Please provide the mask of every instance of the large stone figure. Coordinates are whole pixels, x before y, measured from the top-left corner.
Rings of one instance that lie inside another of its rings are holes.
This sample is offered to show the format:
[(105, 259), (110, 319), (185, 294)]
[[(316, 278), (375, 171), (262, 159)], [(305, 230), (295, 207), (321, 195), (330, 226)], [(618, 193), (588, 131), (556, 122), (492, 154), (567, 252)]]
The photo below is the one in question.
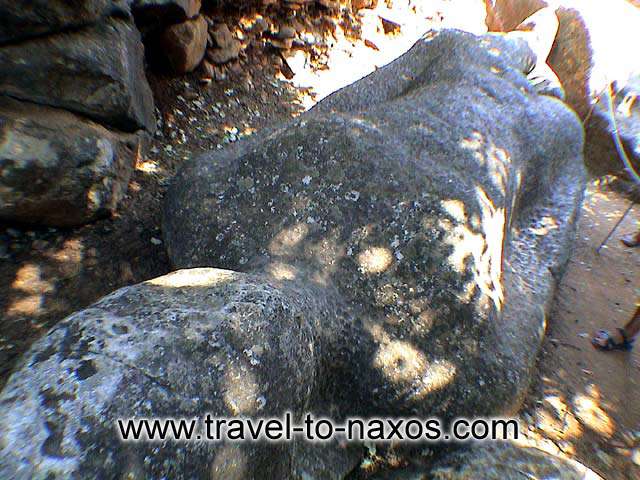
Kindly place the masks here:
[(305, 411), (333, 417), (385, 415), (451, 418), (512, 413), (519, 407), (533, 368), (555, 286), (566, 262), (584, 185), (581, 126), (575, 114), (559, 100), (537, 94), (523, 75), (536, 63), (526, 44), (498, 36), (479, 37), (455, 31), (444, 31), (422, 40), (396, 61), (335, 94), (301, 117), (222, 150), (193, 159), (180, 171), (168, 193), (164, 222), (165, 240), (176, 268), (213, 267), (224, 269), (191, 269), (121, 290), (62, 322), (30, 350), (0, 396), (0, 478), (203, 478), (226, 479), (300, 478), (342, 479), (357, 463), (362, 450), (337, 444), (274, 443), (120, 443), (114, 420), (120, 417), (280, 416), (289, 410), (298, 422)]

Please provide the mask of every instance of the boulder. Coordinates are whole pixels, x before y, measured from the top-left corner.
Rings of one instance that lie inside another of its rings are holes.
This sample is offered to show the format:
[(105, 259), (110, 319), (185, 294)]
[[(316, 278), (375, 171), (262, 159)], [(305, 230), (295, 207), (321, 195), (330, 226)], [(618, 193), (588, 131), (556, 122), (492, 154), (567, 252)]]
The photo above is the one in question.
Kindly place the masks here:
[(343, 479), (365, 450), (334, 443), (119, 442), (114, 424), (118, 418), (219, 416), (282, 417), (288, 410), (297, 421), (306, 411), (335, 418), (382, 416), (454, 417), (506, 414), (518, 408), (529, 383), (554, 289), (566, 262), (584, 185), (581, 126), (573, 112), (557, 99), (538, 95), (521, 73), (531, 66), (532, 53), (523, 43), (498, 36), (479, 37), (456, 31), (444, 31), (419, 42), (398, 60), (330, 97), (297, 119), (188, 162), (176, 177), (168, 193), (164, 213), (164, 234), (170, 257), (177, 267), (214, 266), (238, 271), (193, 268), (120, 290), (65, 320), (30, 349), (0, 395), (0, 477), (53, 479), (83, 476), (100, 478)]
[(234, 42), (235, 38), (226, 24), (222, 23), (212, 28), (210, 32), (214, 43), (216, 47), (221, 48), (227, 48)]
[(475, 480), (479, 479), (488, 480), (523, 479), (586, 480), (596, 480), (600, 478), (596, 473), (577, 462), (554, 456), (535, 448), (528, 448), (506, 442), (496, 443), (479, 444), (451, 454), (436, 462), (435, 466), (427, 467), (417, 467), (390, 473), (375, 476), (373, 480)]
[(181, 23), (169, 26), (164, 32), (162, 38), (162, 45), (164, 54), (171, 68), (175, 73), (182, 74), (192, 71), (198, 66), (204, 57), (207, 44), (207, 23), (204, 17), (200, 16), (192, 20), (187, 20)]
[[(615, 126), (619, 126), (619, 134), (626, 151), (636, 166), (640, 166), (640, 104), (629, 100), (640, 95), (640, 58), (630, 53), (632, 46), (640, 44), (640, 9), (625, 0), (613, 0), (606, 2), (587, 2), (576, 0), (495, 0), (488, 3), (487, 23), (490, 30), (505, 31), (516, 29), (523, 20), (543, 7), (554, 8), (559, 20), (559, 31), (549, 58), (548, 63), (558, 76), (567, 94), (567, 101), (585, 122), (587, 144), (585, 150), (587, 165), (598, 174), (623, 169), (612, 136)], [(611, 95), (614, 109), (610, 112), (607, 97)], [(608, 87), (610, 83), (614, 85), (610, 94)]]
[(207, 57), (214, 63), (219, 64), (225, 63), (238, 58), (242, 47), (241, 42), (234, 37), (226, 24), (220, 24), (211, 30), (211, 35), (215, 48), (210, 49), (207, 53)]
[[(295, 468), (305, 468), (305, 455), (293, 457), (299, 446), (296, 442), (267, 443), (175, 442), (122, 442), (116, 420), (147, 417), (204, 418), (205, 412), (218, 417), (255, 416), (280, 417), (288, 410), (296, 421), (314, 406), (316, 387), (326, 368), (323, 336), (335, 333), (335, 306), (312, 287), (300, 287), (255, 276), (214, 269), (195, 269), (178, 272), (117, 291), (85, 310), (64, 320), (36, 344), (0, 394), (0, 477), (18, 480), (37, 478), (57, 479), (78, 478), (148, 478), (240, 480), (266, 478), (301, 478), (305, 472), (295, 473)], [(342, 478), (349, 470), (315, 478)], [(349, 449), (341, 449), (342, 457), (355, 458)]]
[(583, 128), (574, 113), (559, 100), (536, 94), (521, 72), (531, 67), (533, 54), (524, 44), (497, 36), (480, 37), (447, 30), (428, 41), (423, 39), (396, 61), (331, 96), (294, 121), (190, 161), (180, 170), (165, 199), (164, 232), (169, 255), (176, 267), (212, 266), (244, 271), (284, 272), (299, 281), (334, 288), (352, 319), (344, 336), (340, 363), (348, 366), (334, 379), (352, 392), (351, 409), (361, 415), (441, 415), (445, 417), (513, 412), (517, 408), (528, 385), (554, 289), (567, 258), (585, 180), (582, 158)]
[(96, 23), (105, 18), (113, 16), (124, 18), (130, 18), (129, 4), (131, 0), (83, 0), (71, 2), (63, 0), (30, 0), (29, 2), (13, 1), (6, 1), (0, 2), (0, 44), (19, 41), (27, 38), (61, 31), (67, 29), (75, 29)]
[(93, 27), (41, 37), (20, 43), (0, 47), (0, 93), (18, 99), (65, 109), (88, 117), (100, 123), (129, 132), (143, 128), (152, 132), (155, 128), (153, 97), (145, 76), (143, 48), (138, 31), (132, 23), (122, 20), (112, 19)]
[(0, 97), (0, 192), (0, 220), (55, 226), (69, 226), (82, 224), (108, 214), (113, 210), (126, 191), (129, 178), (134, 166), (139, 147), (140, 138), (135, 135), (119, 134), (65, 111), (12, 100)]

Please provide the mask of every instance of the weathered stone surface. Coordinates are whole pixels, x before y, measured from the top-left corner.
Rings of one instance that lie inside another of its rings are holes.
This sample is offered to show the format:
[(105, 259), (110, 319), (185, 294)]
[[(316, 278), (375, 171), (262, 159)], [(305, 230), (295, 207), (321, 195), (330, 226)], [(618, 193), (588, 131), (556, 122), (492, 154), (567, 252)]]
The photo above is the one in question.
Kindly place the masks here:
[(68, 226), (82, 224), (108, 214), (113, 210), (126, 191), (128, 182), (138, 151), (140, 139), (135, 135), (116, 134), (96, 124), (64, 111), (11, 100), (0, 97), (0, 219), (4, 220), (58, 226)]
[(96, 23), (105, 18), (111, 16), (126, 18), (130, 16), (129, 6), (130, 0), (83, 0), (71, 2), (67, 0), (47, 0), (11, 1), (7, 0), (0, 2), (0, 43), (15, 42), (29, 37), (51, 33), (71, 28), (76, 28)]
[[(189, 418), (205, 416), (281, 416), (289, 410), (295, 420), (313, 408), (319, 382), (327, 368), (324, 336), (334, 332), (335, 306), (313, 289), (272, 281), (260, 277), (213, 269), (197, 269), (179, 272), (115, 292), (83, 312), (68, 317), (36, 345), (24, 359), (19, 372), (11, 377), (0, 397), (0, 477), (17, 480), (37, 478), (57, 479), (80, 478), (147, 478), (243, 480), (269, 478), (295, 478), (291, 467), (297, 443), (144, 442), (121, 443), (115, 420), (119, 418), (163, 416)], [(339, 475), (331, 472), (319, 478), (342, 478), (344, 471)], [(294, 460), (299, 465), (304, 454)]]
[(631, 53), (635, 45), (640, 44), (640, 10), (624, 0), (612, 0), (608, 2), (586, 2), (578, 0), (558, 0), (551, 2), (543, 0), (495, 0), (493, 6), (488, 6), (489, 13), (487, 23), (490, 29), (508, 31), (514, 29), (527, 17), (541, 8), (551, 5), (556, 11), (559, 21), (559, 31), (548, 62), (560, 79), (567, 94), (567, 101), (582, 118), (586, 119), (587, 141), (585, 152), (587, 164), (598, 174), (613, 170), (620, 170), (622, 165), (618, 157), (611, 134), (614, 130), (608, 110), (606, 97), (609, 83), (615, 83), (614, 92), (619, 92), (614, 102), (619, 108), (613, 108), (618, 125), (624, 125), (619, 132), (628, 155), (640, 166), (638, 131), (640, 130), (640, 106), (637, 101), (625, 109), (624, 100), (626, 96), (640, 94), (638, 83), (640, 76), (640, 57)]
[(201, 269), (184, 271), (119, 291), (61, 323), (29, 351), (0, 396), (0, 477), (33, 478), (103, 477), (252, 479), (273, 478), (344, 478), (361, 453), (334, 445), (313, 448), (312, 444), (119, 443), (112, 423), (118, 417), (183, 417), (242, 414), (257, 417), (282, 416), (288, 409), (296, 418), (308, 411), (333, 417), (385, 415), (451, 418), (508, 413), (517, 408), (528, 385), (554, 288), (565, 264), (584, 183), (581, 127), (574, 114), (559, 100), (537, 95), (521, 72), (531, 66), (531, 52), (521, 44), (494, 36), (482, 37), (446, 30), (428, 41), (421, 41), (397, 61), (332, 96), (296, 120), (186, 163), (168, 192), (164, 222), (165, 242), (177, 267), (212, 265), (251, 273)]
[(200, 16), (192, 20), (187, 20), (181, 23), (169, 26), (164, 32), (162, 38), (163, 51), (173, 71), (180, 74), (189, 72), (195, 69), (200, 63), (204, 57), (207, 44), (207, 23), (204, 17)]
[(214, 63), (218, 64), (222, 64), (238, 58), (241, 50), (241, 45), (239, 41), (235, 40), (233, 44), (229, 47), (225, 48), (217, 48), (211, 49), (207, 51), (207, 58)]
[(216, 47), (223, 48), (227, 48), (233, 43), (235, 39), (233, 35), (227, 25), (223, 23), (216, 26), (211, 29), (211, 35)]
[(15, 45), (0, 46), (0, 93), (19, 99), (60, 108), (84, 115), (103, 124), (129, 132), (144, 128), (150, 131), (155, 130), (153, 98), (143, 68), (143, 49), (137, 29), (130, 22), (119, 20), (110, 20), (105, 23), (84, 30), (61, 33), (31, 40)]
[(482, 445), (478, 445), (447, 456), (431, 468), (415, 468), (376, 476), (373, 480), (503, 480), (523, 478), (536, 479), (571, 480), (595, 480), (600, 478), (597, 474), (579, 463), (556, 457), (535, 448), (519, 447), (509, 443), (489, 443)]
[(479, 38), (450, 30), (420, 43), (397, 61), (333, 95), (295, 121), (185, 164), (167, 195), (164, 229), (169, 254), (177, 268), (208, 265), (232, 269), (269, 271), (282, 264), (300, 282), (334, 286), (353, 319), (342, 350), (347, 368), (335, 379), (353, 392), (352, 410), (359, 414), (432, 415), (490, 414), (515, 410), (524, 392), (543, 331), (544, 318), (564, 262), (584, 184), (581, 124), (562, 102), (535, 94), (521, 72), (531, 66), (531, 52), (520, 45), (494, 36)]
[(207, 56), (213, 63), (221, 64), (238, 58), (241, 48), (241, 43), (233, 35), (226, 24), (220, 24), (211, 30), (211, 35), (216, 48), (213, 48), (208, 51)]

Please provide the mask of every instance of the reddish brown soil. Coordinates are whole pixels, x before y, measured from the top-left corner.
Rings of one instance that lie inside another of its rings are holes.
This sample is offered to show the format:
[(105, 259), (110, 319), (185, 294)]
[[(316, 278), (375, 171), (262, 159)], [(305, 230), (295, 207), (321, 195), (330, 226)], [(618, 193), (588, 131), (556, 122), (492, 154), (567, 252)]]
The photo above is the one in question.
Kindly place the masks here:
[(584, 204), (573, 254), (555, 301), (555, 305), (548, 323), (548, 335), (539, 361), (540, 376), (529, 397), (523, 418), (529, 425), (529, 436), (534, 444), (548, 450), (575, 458), (599, 473), (607, 480), (640, 480), (640, 468), (630, 457), (640, 452), (640, 351), (607, 353), (596, 351), (590, 344), (591, 333), (602, 328), (610, 330), (623, 325), (630, 318), (640, 297), (640, 249), (628, 249), (619, 241), (621, 234), (635, 231), (640, 221), (640, 206), (636, 207), (620, 226), (616, 233), (598, 255), (595, 251), (631, 202), (629, 198), (607, 189), (591, 185)]

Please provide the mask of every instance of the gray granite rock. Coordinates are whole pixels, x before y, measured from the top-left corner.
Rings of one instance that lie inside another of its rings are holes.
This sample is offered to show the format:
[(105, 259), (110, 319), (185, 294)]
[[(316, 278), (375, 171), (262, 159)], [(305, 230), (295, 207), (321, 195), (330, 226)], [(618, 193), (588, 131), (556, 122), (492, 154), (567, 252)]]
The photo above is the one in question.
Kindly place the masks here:
[(186, 163), (169, 190), (164, 212), (165, 243), (176, 267), (216, 266), (241, 272), (202, 269), (188, 270), (119, 291), (61, 323), (29, 351), (0, 396), (0, 476), (47, 479), (94, 477), (256, 479), (268, 478), (343, 479), (363, 452), (356, 447), (292, 443), (258, 444), (173, 443), (118, 443), (113, 424), (117, 417), (183, 417), (243, 414), (254, 417), (282, 416), (288, 410), (297, 418), (309, 411), (340, 420), (348, 415), (439, 416), (445, 421), (453, 417), (504, 414), (517, 409), (528, 386), (555, 286), (566, 262), (584, 184), (581, 126), (572, 111), (557, 99), (537, 95), (521, 73), (532, 64), (532, 53), (520, 43), (493, 36), (479, 37), (446, 30), (429, 40), (422, 40), (397, 61), (332, 96), (298, 119)]
[(529, 478), (543, 478), (561, 480), (594, 480), (600, 477), (588, 468), (576, 462), (554, 456), (535, 448), (520, 447), (509, 443), (487, 443), (453, 454), (438, 462), (437, 466), (431, 469), (430, 478), (434, 480), (475, 480), (481, 478), (485, 480), (503, 480)]
[[(0, 394), (0, 478), (27, 479), (112, 478), (231, 479), (293, 478), (292, 465), (305, 470), (304, 455), (291, 456), (298, 450), (297, 443), (158, 442), (121, 442), (116, 419), (162, 417), (203, 419), (206, 413), (220, 417), (248, 416), (281, 417), (288, 410), (295, 421), (313, 408), (321, 392), (316, 389), (327, 369), (324, 335), (334, 334), (335, 306), (312, 287), (301, 287), (255, 276), (214, 269), (183, 270), (136, 286), (120, 289), (84, 311), (65, 319), (34, 346)], [(352, 468), (358, 457), (347, 449), (342, 449)], [(345, 471), (312, 478), (342, 478)]]
[(529, 448), (506, 443), (493, 443), (479, 444), (448, 455), (437, 461), (435, 466), (415, 467), (374, 476), (373, 480), (509, 480), (534, 479), (575, 480), (595, 480), (600, 478), (597, 474), (579, 463), (552, 455), (535, 448)]
[(0, 47), (0, 94), (36, 103), (60, 108), (84, 115), (100, 123), (129, 132), (143, 128), (152, 132), (155, 128), (153, 97), (145, 76), (143, 48), (138, 31), (132, 23), (123, 20), (112, 19), (93, 27), (51, 35)]
[(164, 231), (169, 255), (177, 267), (207, 266), (285, 274), (301, 282), (335, 287), (349, 318), (340, 353), (337, 380), (352, 392), (350, 409), (360, 415), (439, 415), (444, 417), (505, 413), (517, 409), (528, 385), (553, 293), (566, 261), (584, 185), (581, 125), (573, 112), (556, 99), (535, 94), (521, 72), (531, 65), (531, 52), (522, 45), (496, 36), (479, 37), (447, 30), (429, 41), (421, 41), (398, 60), (331, 96), (300, 118), (227, 148), (198, 157), (182, 167), (166, 197)]
[(12, 100), (0, 96), (0, 207), (0, 220), (55, 226), (70, 226), (85, 223), (108, 214), (113, 211), (125, 192), (140, 146), (141, 139), (138, 135), (112, 132), (92, 122), (65, 111)]

